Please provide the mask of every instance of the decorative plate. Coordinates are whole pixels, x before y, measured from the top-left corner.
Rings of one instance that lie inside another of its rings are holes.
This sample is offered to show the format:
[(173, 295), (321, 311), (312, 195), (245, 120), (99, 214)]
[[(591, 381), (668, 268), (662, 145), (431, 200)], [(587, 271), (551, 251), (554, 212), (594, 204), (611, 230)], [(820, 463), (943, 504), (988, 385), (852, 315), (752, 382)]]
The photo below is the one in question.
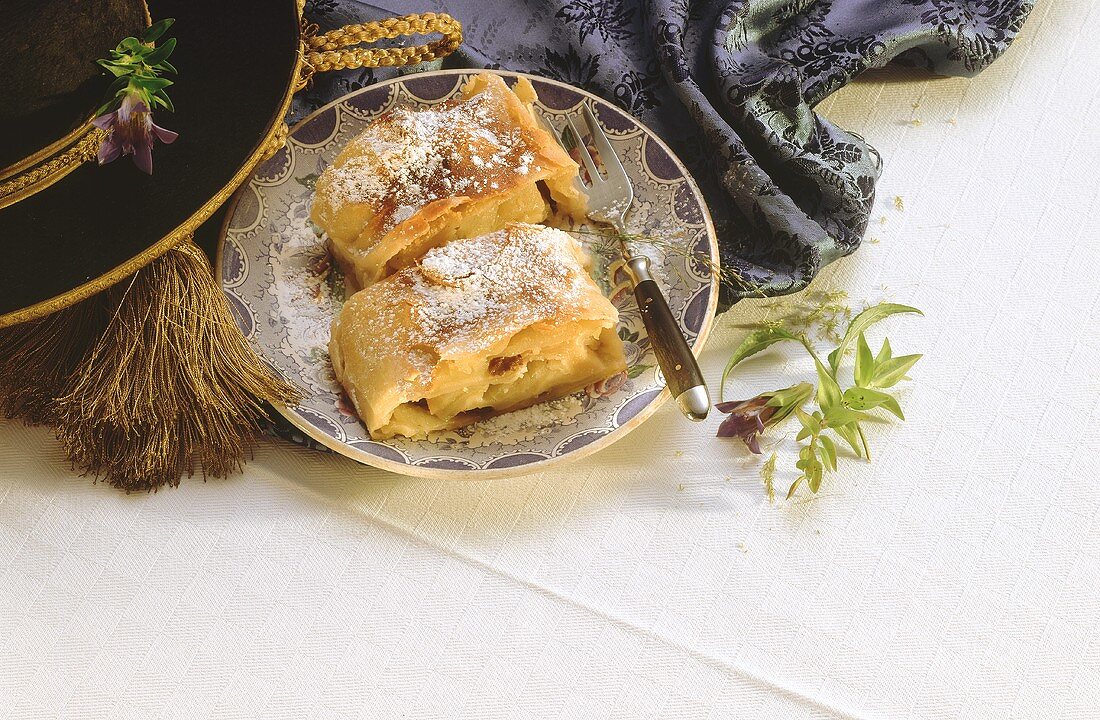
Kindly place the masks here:
[[(271, 366), (302, 390), (302, 404), (278, 409), (300, 432), (302, 441), (312, 441), (361, 462), (399, 473), (436, 477), (487, 477), (523, 474), (586, 455), (617, 440), (654, 412), (668, 396), (614, 241), (589, 224), (574, 227), (575, 237), (589, 248), (595, 259), (593, 275), (620, 312), (618, 332), (626, 349), (629, 370), (568, 397), (495, 418), (427, 440), (372, 441), (333, 374), (327, 351), (330, 324), (343, 302), (343, 280), (308, 218), (314, 180), (351, 138), (361, 132), (373, 118), (400, 103), (429, 108), (455, 96), (472, 71), (441, 71), (406, 76), (360, 90), (323, 107), (292, 129), (286, 147), (258, 167), (252, 179), (235, 196), (223, 230), (216, 271), (242, 332)], [(701, 194), (683, 166), (662, 141), (622, 110), (580, 89), (528, 75), (538, 94), (537, 109), (560, 129), (567, 115), (589, 101), (634, 182), (635, 202), (627, 218), (628, 231), (642, 236), (635, 249), (651, 257), (654, 272), (690, 344), (698, 350), (713, 323), (718, 296), (717, 244), (711, 219)], [(499, 72), (512, 85), (519, 74)]]

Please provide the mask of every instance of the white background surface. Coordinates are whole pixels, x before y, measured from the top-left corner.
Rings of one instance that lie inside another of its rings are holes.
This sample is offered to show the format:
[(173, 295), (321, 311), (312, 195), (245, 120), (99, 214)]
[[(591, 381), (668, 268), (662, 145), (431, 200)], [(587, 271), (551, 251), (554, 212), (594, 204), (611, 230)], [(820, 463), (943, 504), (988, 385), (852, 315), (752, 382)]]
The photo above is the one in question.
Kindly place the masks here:
[[(767, 504), (755, 468), (735, 442), (712, 438), (720, 418), (691, 427), (668, 405), (624, 442), (556, 472), (507, 481), (443, 482), (402, 478), (277, 442), (264, 442), (242, 477), (131, 497), (73, 476), (47, 431), (0, 423), (0, 717), (222, 717), (885, 718), (1096, 718), (1100, 712), (1100, 279), (1100, 50), (1100, 6), (1087, 0), (1039, 4), (1013, 49), (977, 80), (864, 80), (838, 94), (820, 108), (833, 120), (868, 137), (887, 160), (868, 245), (823, 276), (816, 288), (846, 288), (856, 306), (884, 298), (920, 306), (928, 316), (883, 323), (898, 352), (925, 352), (902, 399), (909, 422), (871, 428), (872, 465), (847, 460), (813, 502)], [(733, 397), (787, 384), (808, 368), (771, 351), (739, 374)], [(728, 326), (762, 316), (761, 303), (745, 303), (724, 317), (701, 360), (712, 383), (742, 332)]]

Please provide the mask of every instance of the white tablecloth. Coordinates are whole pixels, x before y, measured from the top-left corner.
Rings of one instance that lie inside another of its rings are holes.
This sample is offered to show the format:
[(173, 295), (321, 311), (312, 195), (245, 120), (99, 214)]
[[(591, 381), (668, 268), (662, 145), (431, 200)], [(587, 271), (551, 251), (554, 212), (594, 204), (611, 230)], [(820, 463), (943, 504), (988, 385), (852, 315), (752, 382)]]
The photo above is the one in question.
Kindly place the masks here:
[[(312, 717), (635, 718), (1094, 718), (1100, 716), (1100, 202), (1100, 6), (1090, 0), (1045, 1), (1005, 57), (974, 81), (881, 76), (857, 83), (821, 106), (827, 117), (866, 136), (887, 159), (868, 245), (823, 275), (816, 287), (846, 289), (856, 305), (885, 298), (922, 307), (926, 318), (899, 318), (881, 326), (899, 352), (925, 352), (903, 396), (908, 422), (872, 427), (873, 464), (845, 461), (816, 500), (768, 505), (755, 466), (735, 442), (713, 438), (719, 416), (691, 427), (669, 405), (624, 441), (572, 466), (525, 478), (485, 483), (407, 479), (278, 442), (265, 440), (241, 477), (131, 497), (73, 475), (47, 431), (0, 423), (0, 718)], [(731, 394), (743, 395), (794, 380), (806, 367), (776, 351), (746, 365)], [(761, 316), (763, 303), (745, 303), (726, 316), (702, 356), (702, 367), (713, 383), (742, 332), (729, 326)], [(791, 454), (780, 458), (781, 478), (790, 479)]]

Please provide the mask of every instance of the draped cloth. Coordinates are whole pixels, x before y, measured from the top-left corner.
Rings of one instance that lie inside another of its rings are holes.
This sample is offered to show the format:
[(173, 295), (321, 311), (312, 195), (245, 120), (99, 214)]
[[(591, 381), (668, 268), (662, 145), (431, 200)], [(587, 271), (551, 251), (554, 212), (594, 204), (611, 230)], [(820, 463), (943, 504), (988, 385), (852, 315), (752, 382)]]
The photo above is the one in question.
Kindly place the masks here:
[[(538, 74), (574, 84), (617, 103), (655, 130), (683, 160), (702, 190), (715, 222), (725, 274), (737, 279), (723, 283), (723, 308), (744, 296), (777, 295), (802, 290), (824, 265), (857, 250), (867, 225), (882, 164), (880, 156), (862, 137), (838, 127), (814, 112), (814, 106), (862, 72), (894, 62), (944, 75), (974, 75), (1005, 51), (1027, 17), (1032, 4), (1018, 0), (375, 0), (373, 6), (354, 0), (308, 0), (305, 16), (325, 29), (390, 15), (432, 10), (450, 13), (463, 23), (466, 43), (442, 66), (499, 68)], [(313, 87), (296, 99), (293, 113), (299, 117), (341, 95), (393, 75), (392, 69), (365, 69), (317, 76)]]

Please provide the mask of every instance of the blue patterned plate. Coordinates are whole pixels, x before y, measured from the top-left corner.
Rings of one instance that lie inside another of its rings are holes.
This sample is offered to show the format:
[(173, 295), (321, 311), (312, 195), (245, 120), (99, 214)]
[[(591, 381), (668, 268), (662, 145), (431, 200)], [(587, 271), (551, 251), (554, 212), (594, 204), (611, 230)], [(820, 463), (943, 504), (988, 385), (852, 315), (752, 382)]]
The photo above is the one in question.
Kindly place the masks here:
[[(346, 144), (379, 114), (401, 103), (426, 108), (454, 97), (471, 71), (442, 71), (407, 76), (368, 87), (323, 107), (294, 128), (285, 147), (262, 165), (235, 197), (223, 231), (216, 271), (243, 333), (271, 366), (304, 391), (302, 404), (278, 409), (307, 439), (366, 464), (405, 474), (438, 477), (486, 477), (523, 474), (588, 454), (620, 438), (649, 417), (668, 397), (616, 247), (587, 224), (573, 229), (595, 256), (593, 275), (620, 311), (619, 334), (626, 348), (629, 370), (569, 397), (510, 414), (428, 440), (371, 440), (333, 374), (327, 352), (330, 323), (343, 302), (343, 281), (308, 219), (314, 180)], [(703, 198), (685, 169), (661, 140), (623, 111), (590, 94), (561, 83), (529, 76), (538, 94), (538, 109), (558, 126), (586, 100), (591, 102), (632, 179), (636, 199), (627, 221), (629, 231), (650, 237), (636, 247), (647, 255), (689, 342), (698, 350), (713, 323), (718, 296), (716, 236)], [(510, 85), (520, 75), (499, 72)]]

